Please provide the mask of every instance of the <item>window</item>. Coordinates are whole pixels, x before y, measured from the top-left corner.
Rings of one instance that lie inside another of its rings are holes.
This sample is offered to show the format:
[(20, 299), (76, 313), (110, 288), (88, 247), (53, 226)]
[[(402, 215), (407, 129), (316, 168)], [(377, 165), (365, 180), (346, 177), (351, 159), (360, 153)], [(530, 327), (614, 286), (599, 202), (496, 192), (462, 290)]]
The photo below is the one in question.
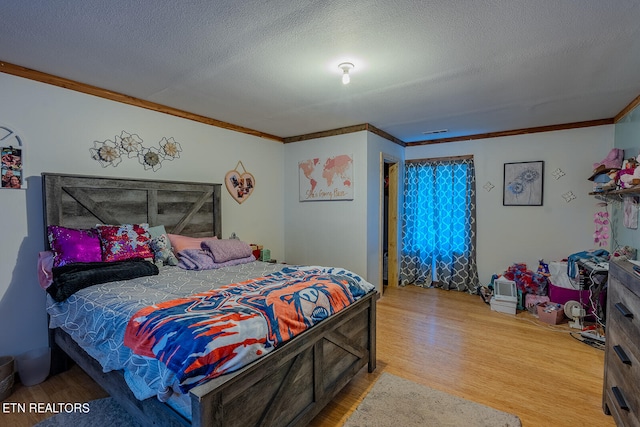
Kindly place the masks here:
[(404, 208), (400, 274), (401, 284), (415, 284), (419, 286), (433, 286), (464, 291), (474, 292), (478, 284), (477, 268), (475, 258), (476, 248), (475, 235), (475, 174), (472, 156), (455, 158), (429, 159), (405, 162), (405, 173)]

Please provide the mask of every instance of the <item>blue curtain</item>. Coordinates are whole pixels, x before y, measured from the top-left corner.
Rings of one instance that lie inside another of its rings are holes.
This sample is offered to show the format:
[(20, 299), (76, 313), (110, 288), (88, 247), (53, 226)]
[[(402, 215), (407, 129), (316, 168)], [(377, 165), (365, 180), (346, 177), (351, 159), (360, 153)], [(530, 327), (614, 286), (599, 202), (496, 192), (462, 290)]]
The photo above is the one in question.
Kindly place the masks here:
[(412, 161), (405, 164), (404, 207), (400, 280), (402, 285), (411, 284), (428, 287), (432, 286), (463, 291), (474, 292), (479, 284), (476, 261), (475, 196), (475, 172), (472, 158), (461, 159)]

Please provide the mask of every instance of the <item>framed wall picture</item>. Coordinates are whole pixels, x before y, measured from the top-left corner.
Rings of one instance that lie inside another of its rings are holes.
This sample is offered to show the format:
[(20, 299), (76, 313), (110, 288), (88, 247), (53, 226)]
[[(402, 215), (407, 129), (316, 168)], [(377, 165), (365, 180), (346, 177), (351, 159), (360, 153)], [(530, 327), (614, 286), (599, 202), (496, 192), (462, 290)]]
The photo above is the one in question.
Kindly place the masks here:
[(532, 161), (530, 162), (504, 163), (503, 206), (542, 206), (543, 200), (544, 161)]
[(26, 189), (26, 181), (24, 173), (24, 152), (21, 137), (14, 131), (7, 127), (0, 125), (0, 153), (1, 159), (0, 166), (1, 188), (6, 189)]
[(313, 158), (302, 161), (298, 163), (299, 177), (299, 202), (314, 201), (349, 200), (354, 200), (353, 171), (353, 154), (343, 154), (332, 157)]

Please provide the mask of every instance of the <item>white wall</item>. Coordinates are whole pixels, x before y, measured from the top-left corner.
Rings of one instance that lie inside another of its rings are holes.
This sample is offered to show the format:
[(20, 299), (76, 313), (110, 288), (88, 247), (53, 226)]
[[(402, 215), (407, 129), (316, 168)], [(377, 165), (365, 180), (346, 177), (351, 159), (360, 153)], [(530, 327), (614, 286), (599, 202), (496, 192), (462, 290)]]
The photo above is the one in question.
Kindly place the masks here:
[[(367, 131), (286, 144), (284, 148), (285, 238), (285, 261), (292, 264), (307, 264), (343, 267), (365, 277), (367, 273), (367, 252), (366, 248), (367, 216), (367, 161)], [(307, 159), (331, 157), (343, 154), (353, 155), (353, 169), (354, 199), (350, 201), (299, 201), (299, 186), (298, 163)]]
[[(539, 259), (550, 261), (563, 259), (574, 253), (593, 248), (594, 216), (597, 200), (587, 194), (593, 190), (593, 183), (587, 179), (591, 175), (594, 163), (601, 161), (613, 147), (614, 125), (470, 141), (409, 147), (405, 151), (406, 159), (412, 159), (473, 154), (476, 171), (477, 213), (477, 259), (480, 282), (488, 285), (492, 274), (501, 274), (514, 262), (525, 262), (530, 270), (535, 270)], [(502, 205), (503, 163), (537, 161), (544, 160), (544, 184), (543, 207), (506, 206)], [(562, 195), (571, 191), (577, 198), (567, 203)], [(566, 174), (556, 181), (552, 173), (559, 168)], [(489, 181), (496, 187), (487, 192), (483, 186)]]
[[(255, 176), (256, 184), (253, 195), (241, 205), (234, 201), (222, 186), (223, 238), (235, 231), (243, 241), (259, 243), (270, 249), (274, 259), (284, 256), (283, 144), (87, 95), (5, 74), (0, 74), (0, 89), (3, 101), (0, 105), (0, 124), (19, 131), (24, 143), (24, 171), (28, 184), (27, 190), (0, 189), (0, 215), (3, 224), (0, 229), (0, 354), (16, 354), (47, 344), (47, 335), (44, 292), (38, 286), (36, 272), (37, 254), (44, 248), (40, 173), (53, 172), (103, 176), (222, 183), (226, 172), (235, 168), (239, 160)], [(140, 135), (146, 146), (156, 146), (162, 137), (174, 137), (184, 148), (180, 158), (163, 164), (157, 172), (147, 171), (134, 159), (125, 159), (116, 167), (102, 168), (99, 163), (91, 158), (89, 150), (95, 140), (112, 139), (123, 130)]]
[[(287, 263), (338, 266), (352, 270), (381, 289), (382, 284), (379, 270), (382, 241), (381, 228), (381, 187), (382, 177), (380, 167), (381, 153), (402, 163), (404, 156), (404, 148), (377, 135), (365, 131), (293, 143), (285, 145), (285, 253)], [(354, 201), (299, 201), (299, 187), (298, 162), (313, 158), (325, 158), (342, 154), (354, 155)]]
[[(383, 212), (381, 211), (383, 203), (381, 191), (383, 177), (381, 173), (381, 154), (387, 159), (399, 163), (399, 177), (403, 177), (404, 165), (404, 148), (371, 132), (367, 136), (368, 163), (367, 218), (367, 228), (366, 232), (367, 242), (366, 246), (367, 256), (367, 268), (366, 277), (368, 281), (376, 285), (382, 293), (382, 278), (380, 274), (380, 260), (383, 242)], [(398, 209), (401, 210), (402, 198), (402, 179), (399, 178), (398, 201)], [(401, 223), (398, 223), (397, 238), (401, 236)], [(401, 218), (398, 212), (396, 217)]]

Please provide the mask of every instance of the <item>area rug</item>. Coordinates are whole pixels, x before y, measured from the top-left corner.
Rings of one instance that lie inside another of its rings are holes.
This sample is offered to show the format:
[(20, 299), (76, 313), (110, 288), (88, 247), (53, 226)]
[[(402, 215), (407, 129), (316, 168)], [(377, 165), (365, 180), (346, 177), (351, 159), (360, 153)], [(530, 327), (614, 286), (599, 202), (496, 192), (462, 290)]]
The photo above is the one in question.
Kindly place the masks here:
[(89, 411), (65, 412), (57, 414), (38, 423), (35, 427), (141, 427), (134, 420), (114, 399), (110, 397), (91, 401), (89, 401)]
[(344, 427), (386, 427), (390, 426), (417, 427), (461, 427), (521, 427), (521, 421), (517, 416), (504, 412), (433, 389), (387, 373), (382, 373), (373, 387), (344, 425)]

